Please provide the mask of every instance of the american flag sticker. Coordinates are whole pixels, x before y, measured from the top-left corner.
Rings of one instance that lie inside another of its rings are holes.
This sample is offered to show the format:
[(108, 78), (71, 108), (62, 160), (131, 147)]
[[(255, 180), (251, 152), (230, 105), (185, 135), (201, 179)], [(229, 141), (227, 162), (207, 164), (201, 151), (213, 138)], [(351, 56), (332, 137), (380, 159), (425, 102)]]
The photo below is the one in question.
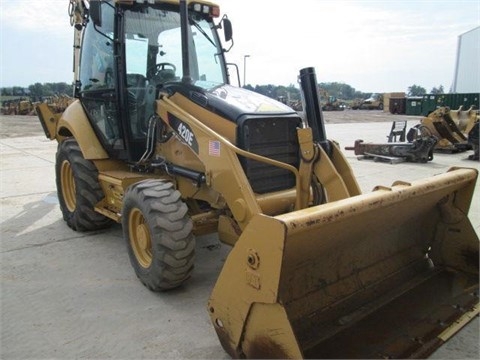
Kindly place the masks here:
[(220, 155), (220, 151), (221, 145), (219, 141), (211, 140), (209, 140), (209, 155), (219, 157)]

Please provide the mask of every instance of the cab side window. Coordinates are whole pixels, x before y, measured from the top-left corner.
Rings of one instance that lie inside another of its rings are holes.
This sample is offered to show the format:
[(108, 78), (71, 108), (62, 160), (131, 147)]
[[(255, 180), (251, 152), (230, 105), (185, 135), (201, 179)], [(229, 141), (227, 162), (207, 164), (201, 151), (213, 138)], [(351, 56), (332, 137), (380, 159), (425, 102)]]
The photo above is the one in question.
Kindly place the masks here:
[(112, 40), (114, 37), (113, 14), (114, 10), (111, 5), (102, 2), (102, 26), (94, 26), (93, 21), (89, 21), (84, 31), (83, 38), (84, 43), (88, 43), (90, 46), (82, 46), (82, 51), (80, 61), (80, 82), (79, 95), (94, 129), (100, 135), (107, 150), (116, 148), (120, 149), (124, 148), (119, 126), (117, 112), (115, 88), (114, 49)]

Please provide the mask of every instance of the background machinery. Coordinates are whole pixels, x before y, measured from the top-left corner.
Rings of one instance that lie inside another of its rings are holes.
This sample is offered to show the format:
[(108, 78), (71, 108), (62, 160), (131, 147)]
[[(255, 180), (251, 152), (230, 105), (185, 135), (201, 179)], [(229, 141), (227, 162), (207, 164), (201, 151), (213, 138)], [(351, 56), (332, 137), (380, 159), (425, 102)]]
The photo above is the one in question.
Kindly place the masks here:
[[(423, 133), (435, 136), (439, 140), (434, 150), (439, 151), (455, 152), (468, 150), (473, 147), (468, 141), (468, 136), (470, 132), (474, 127), (475, 123), (479, 122), (480, 117), (478, 109), (472, 107), (466, 110), (461, 107), (457, 110), (452, 110), (448, 107), (440, 107), (432, 112), (426, 117), (424, 117), (416, 127), (421, 128)], [(409, 141), (415, 137), (410, 132)]]
[(345, 110), (346, 106), (346, 102), (337, 98), (336, 97), (329, 94), (326, 90), (319, 88), (320, 99), (321, 109), (324, 111), (341, 111)]
[(223, 29), (226, 44), (232, 39), (231, 22), (224, 16), (218, 24), (213, 21), (221, 14), (217, 5), (201, 0), (117, 1), (70, 1), (70, 16), (75, 29), (74, 59), (76, 99), (62, 114), (54, 114), (45, 103), (36, 108), (47, 137), (58, 142), (56, 165), (58, 197), (65, 222), (74, 230), (83, 231), (107, 227), (114, 222), (121, 222), (131, 262), (141, 283), (155, 292), (183, 285), (194, 269), (195, 235), (216, 232), (220, 240), (232, 247), (208, 302), (208, 311), (223, 348), (233, 357), (268, 358), (396, 357), (423, 356), (429, 353), (478, 310), (478, 238), (467, 217), (477, 175), (472, 169), (453, 169), (447, 173), (413, 183), (397, 182), (390, 187), (378, 187), (370, 194), (361, 194), (350, 167), (335, 142), (327, 140), (318, 96), (316, 76), (312, 68), (303, 69), (299, 76), (304, 99), (304, 117), (278, 101), (229, 85), (223, 49), (216, 30)]
[(359, 99), (355, 100), (352, 104), (352, 109), (357, 110), (357, 109), (370, 110), (382, 110), (384, 109), (383, 98), (383, 94), (377, 94), (373, 93), (369, 98), (365, 99)]

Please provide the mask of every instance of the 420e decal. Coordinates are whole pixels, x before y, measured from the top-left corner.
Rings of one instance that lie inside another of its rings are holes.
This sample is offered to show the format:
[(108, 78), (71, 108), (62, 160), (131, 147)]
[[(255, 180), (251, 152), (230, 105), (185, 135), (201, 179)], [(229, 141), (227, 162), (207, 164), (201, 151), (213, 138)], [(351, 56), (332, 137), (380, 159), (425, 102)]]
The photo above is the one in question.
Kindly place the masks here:
[(169, 113), (168, 116), (169, 122), (171, 126), (183, 140), (190, 147), (198, 154), (199, 150), (199, 146), (196, 138), (194, 133), (188, 124), (185, 123), (175, 116)]

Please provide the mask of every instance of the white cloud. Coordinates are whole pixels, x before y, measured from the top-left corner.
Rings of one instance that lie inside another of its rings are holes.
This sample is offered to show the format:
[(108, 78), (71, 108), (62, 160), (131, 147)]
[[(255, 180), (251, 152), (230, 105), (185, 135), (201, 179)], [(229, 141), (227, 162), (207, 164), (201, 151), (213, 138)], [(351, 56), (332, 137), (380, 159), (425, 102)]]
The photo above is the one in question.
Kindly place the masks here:
[[(316, 66), (318, 81), (342, 81), (362, 91), (403, 91), (414, 83), (429, 89), (441, 84), (448, 90), (453, 78), (457, 41), (459, 35), (480, 25), (480, 0), (435, 1), (339, 0), (299, 0), (292, 2), (268, 0), (213, 0), (220, 4), (222, 14), (227, 13), (233, 23), (235, 46), (227, 55), (227, 59), (238, 64), (242, 83), (243, 75), (244, 54), (252, 55), (247, 61), (247, 82), (254, 84), (285, 84), (296, 83), (298, 72), (302, 67)], [(70, 82), (71, 64), (71, 45), (73, 30), (70, 26), (67, 12), (69, 0), (0, 0), (0, 28), (4, 49), (13, 55), (9, 58), (4, 57), (4, 82), (16, 81), (21, 76), (26, 77), (27, 84), (49, 68), (57, 68), (60, 76)], [(33, 56), (33, 47), (37, 53), (34, 57), (47, 59), (44, 63), (38, 62), (21, 64)], [(23, 43), (19, 49), (17, 43)], [(14, 74), (17, 68), (22, 70)]]
[(72, 47), (73, 29), (70, 25), (68, 14), (68, 0), (0, 0), (0, 86), (27, 86), (37, 82), (72, 82)]
[(253, 84), (288, 84), (296, 81), (298, 70), (303, 66), (316, 66), (318, 81), (343, 81), (363, 91), (402, 91), (415, 83), (430, 88), (442, 84), (448, 89), (452, 81), (458, 35), (479, 25), (480, 1), (412, 1), (408, 2), (390, 1), (324, 1), (304, 0), (293, 2), (242, 0), (225, 0), (220, 2), (222, 12), (228, 14), (234, 25), (235, 46), (227, 57), (238, 64), (243, 76), (243, 55), (249, 53), (247, 81)]
[(1, 4), (0, 21), (3, 27), (9, 27), (20, 30), (55, 32), (64, 31), (69, 24), (68, 13), (68, 0), (2, 0)]

